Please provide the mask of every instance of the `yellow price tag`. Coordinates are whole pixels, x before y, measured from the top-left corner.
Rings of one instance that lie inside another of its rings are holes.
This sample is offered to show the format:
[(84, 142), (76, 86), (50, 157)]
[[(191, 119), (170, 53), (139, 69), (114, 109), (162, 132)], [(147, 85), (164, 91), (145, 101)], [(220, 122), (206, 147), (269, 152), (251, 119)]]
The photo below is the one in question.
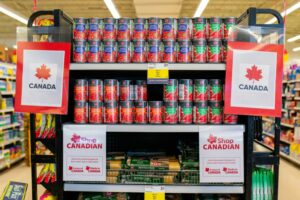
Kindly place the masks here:
[(162, 67), (164, 68), (148, 68), (148, 79), (169, 79), (169, 71), (167, 67)]
[(147, 186), (145, 187), (144, 200), (165, 200), (165, 191), (163, 186)]

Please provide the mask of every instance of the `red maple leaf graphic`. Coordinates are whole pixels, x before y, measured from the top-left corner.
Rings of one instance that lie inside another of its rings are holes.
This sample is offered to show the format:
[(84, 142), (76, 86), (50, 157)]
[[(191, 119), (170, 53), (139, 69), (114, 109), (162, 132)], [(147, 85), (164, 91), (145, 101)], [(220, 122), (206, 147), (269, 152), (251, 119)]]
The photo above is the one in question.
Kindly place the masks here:
[(211, 134), (210, 134), (209, 138), (207, 140), (208, 142), (212, 144), (212, 143), (216, 143), (217, 137), (216, 137)]
[(69, 170), (72, 170), (74, 168), (71, 166), (69, 166)]
[(51, 72), (50, 68), (47, 68), (47, 66), (43, 64), (42, 66), (37, 68), (36, 71), (36, 72), (35, 76), (39, 79), (43, 79), (48, 80), (48, 79), (51, 75), (50, 72)]
[(223, 171), (226, 172), (227, 170), (227, 168), (225, 167), (223, 167)]
[(250, 80), (248, 81), (252, 80), (254, 80), (258, 81), (263, 78), (262, 74), (262, 70), (257, 68), (256, 64), (255, 66), (254, 64), (251, 68), (247, 68), (247, 74), (244, 76)]
[(90, 169), (90, 167), (88, 166), (86, 166), (86, 170), (89, 171)]
[(209, 172), (209, 168), (207, 166), (205, 169), (206, 172)]
[(76, 134), (73, 134), (71, 140), (72, 141), (75, 143), (79, 142), (80, 140), (80, 136)]

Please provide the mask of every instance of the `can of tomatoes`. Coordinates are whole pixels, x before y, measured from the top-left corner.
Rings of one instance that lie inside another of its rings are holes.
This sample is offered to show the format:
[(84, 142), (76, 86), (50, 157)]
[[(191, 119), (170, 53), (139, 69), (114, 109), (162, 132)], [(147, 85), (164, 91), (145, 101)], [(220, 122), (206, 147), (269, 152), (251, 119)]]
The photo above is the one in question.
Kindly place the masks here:
[(132, 49), (133, 47), (132, 54), (132, 62), (135, 63), (142, 63), (146, 62), (146, 48), (145, 41), (141, 40), (137, 41), (133, 41)]
[(147, 32), (147, 19), (143, 18), (135, 18), (134, 20), (133, 18), (132, 39), (133, 40), (140, 40), (138, 41), (142, 40), (144, 41), (146, 40)]
[(227, 18), (226, 18), (222, 21), (224, 21), (223, 26), (223, 37), (224, 39), (228, 39), (230, 33), (230, 29), (235, 25), (236, 25), (236, 23), (237, 19), (234, 17), (229, 17)]
[(133, 104), (135, 105), (134, 114), (134, 122), (138, 124), (144, 124), (148, 123), (148, 102), (146, 101), (137, 101)]
[(147, 62), (150, 63), (157, 63), (161, 62), (161, 52), (162, 54), (161, 47), (161, 41), (157, 40), (150, 40), (149, 42), (148, 40), (147, 51)]
[(117, 101), (107, 101), (109, 102), (104, 102), (104, 123), (109, 124), (114, 124), (118, 123), (118, 105)]
[(164, 18), (162, 21), (162, 39), (165, 40), (171, 40), (175, 41), (176, 40), (176, 36), (177, 20), (174, 18)]
[(119, 90), (118, 85), (119, 87), (118, 80), (114, 79), (105, 79), (104, 82), (104, 99), (105, 103), (107, 101), (118, 101), (119, 99)]
[(208, 58), (207, 58), (209, 63), (220, 63), (222, 60), (222, 41), (218, 39), (212, 39), (214, 40), (209, 40), (208, 43)]
[(123, 80), (121, 81), (120, 82), (120, 101), (129, 101), (134, 100), (134, 87), (131, 80)]
[(130, 63), (131, 61), (131, 42), (129, 41), (119, 41), (118, 43), (117, 60), (118, 63)]
[(87, 101), (88, 99), (88, 81), (85, 79), (77, 79), (75, 80), (74, 93), (74, 100), (77, 101)]
[(103, 123), (103, 103), (100, 101), (90, 101), (89, 104), (89, 123)]
[(217, 17), (211, 17), (213, 18), (208, 18), (208, 38), (211, 39), (222, 39), (222, 27), (223, 29), (222, 23), (222, 19)]
[(163, 117), (164, 123), (169, 124), (177, 124), (178, 122), (178, 103), (177, 101), (175, 102), (165, 102), (164, 105), (164, 110)]
[(184, 17), (185, 18), (180, 18), (178, 19), (177, 28), (177, 40), (190, 40), (191, 38), (191, 34), (192, 20), (190, 18)]
[(137, 80), (135, 85), (134, 88), (134, 99), (137, 101), (147, 101), (147, 82), (144, 80)]
[(208, 122), (208, 111), (207, 102), (205, 101), (201, 101), (203, 102), (196, 102), (194, 103), (193, 112), (193, 122), (196, 124), (207, 124)]
[(105, 63), (115, 63), (117, 58), (117, 43), (114, 41), (104, 41), (103, 44), (103, 51), (102, 55), (103, 53), (102, 61)]
[(206, 40), (204, 39), (200, 39), (198, 40), (194, 40), (193, 43), (193, 62), (196, 63), (203, 63), (207, 62), (207, 47)]
[(209, 101), (220, 101), (224, 100), (222, 98), (223, 95), (222, 94), (222, 83), (220, 79), (210, 79), (209, 82)]
[(222, 44), (222, 50), (223, 54), (222, 59), (223, 62), (226, 62), (227, 58), (228, 47), (228, 43), (227, 40), (223, 40), (222, 42), (223, 46)]
[(74, 104), (74, 122), (77, 123), (87, 123), (88, 121), (88, 112), (87, 114), (88, 107), (88, 103), (85, 101), (75, 101)]
[(224, 124), (237, 124), (238, 122), (238, 116), (237, 115), (229, 114), (224, 114), (223, 119)]
[(103, 101), (103, 81), (99, 79), (90, 79), (89, 82), (88, 90), (89, 92), (89, 101)]
[(163, 116), (163, 110), (162, 105), (163, 107), (163, 102), (161, 101), (150, 101), (149, 104), (149, 123), (152, 124), (161, 124), (163, 120), (162, 114)]
[(129, 18), (120, 18), (118, 21), (117, 36), (117, 40), (120, 41), (130, 41), (131, 37), (131, 19)]
[(200, 17), (196, 18), (194, 18), (192, 19), (193, 23), (193, 34), (192, 38), (195, 40), (201, 39), (205, 39), (207, 34), (207, 29), (206, 20), (207, 22), (206, 18)]
[(119, 122), (123, 124), (131, 124), (133, 123), (134, 115), (134, 103), (131, 101), (120, 101), (119, 110)]
[(161, 19), (156, 17), (153, 17), (148, 19), (148, 40), (161, 40), (162, 23), (162, 20)]
[(89, 20), (89, 24), (88, 39), (89, 41), (93, 40), (94, 41), (101, 41), (102, 39), (102, 33), (103, 23), (102, 19), (98, 18), (90, 18)]
[(193, 81), (190, 79), (180, 79), (179, 82), (179, 101), (184, 101), (186, 102), (191, 101), (189, 102), (193, 101)]
[(74, 18), (73, 33), (73, 39), (76, 41), (83, 41), (87, 39), (88, 35), (88, 29), (89, 31), (88, 24), (88, 19), (84, 18)]
[(85, 41), (74, 41), (73, 46), (73, 61), (76, 63), (85, 63), (87, 60), (87, 46)]
[(195, 78), (194, 83), (193, 98), (194, 102), (200, 102), (207, 101), (208, 99), (208, 80), (206, 79), (196, 79)]
[(89, 44), (88, 47), (88, 54), (87, 59), (89, 63), (97, 63), (101, 62), (101, 42), (99, 41), (89, 41), (88, 44)]
[(209, 123), (214, 124), (221, 124), (222, 122), (222, 107), (221, 102), (214, 101), (210, 101), (208, 104), (208, 117)]
[(162, 55), (163, 53), (162, 58), (162, 62), (167, 63), (175, 63), (176, 61), (176, 42), (174, 41), (168, 40), (170, 41), (163, 41), (162, 52), (163, 50)]
[(103, 21), (103, 40), (116, 41), (116, 36), (117, 28), (116, 30), (117, 25), (116, 24), (117, 20), (113, 18), (104, 18)]
[(193, 103), (191, 102), (179, 102), (179, 123), (184, 124), (191, 124), (193, 120)]
[(178, 80), (176, 79), (169, 79), (167, 84), (164, 85), (164, 89), (163, 98), (165, 102), (173, 102), (178, 101)]
[(192, 54), (192, 48), (191, 41), (178, 41), (177, 46), (178, 46), (177, 49), (177, 62), (180, 63), (189, 63), (191, 62)]

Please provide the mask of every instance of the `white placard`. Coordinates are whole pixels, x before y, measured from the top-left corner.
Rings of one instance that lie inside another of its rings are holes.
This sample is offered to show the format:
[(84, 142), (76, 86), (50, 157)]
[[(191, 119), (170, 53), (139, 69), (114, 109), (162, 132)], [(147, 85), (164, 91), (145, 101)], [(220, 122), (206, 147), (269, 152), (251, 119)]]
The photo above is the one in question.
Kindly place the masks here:
[(106, 126), (98, 125), (63, 125), (63, 170), (64, 174), (63, 179), (65, 181), (106, 181)]
[(243, 141), (244, 125), (235, 125), (231, 126), (229, 125), (223, 126), (199, 126), (199, 146), (200, 178), (200, 183), (240, 183), (244, 182), (244, 148)]

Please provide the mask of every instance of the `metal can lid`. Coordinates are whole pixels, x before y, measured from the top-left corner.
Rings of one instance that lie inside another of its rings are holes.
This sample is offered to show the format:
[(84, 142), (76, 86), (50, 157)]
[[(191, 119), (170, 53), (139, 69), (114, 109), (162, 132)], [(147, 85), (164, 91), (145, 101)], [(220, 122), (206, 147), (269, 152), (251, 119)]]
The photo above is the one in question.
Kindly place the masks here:
[(75, 41), (73, 42), (74, 46), (86, 46), (87, 42), (85, 41)]
[(96, 40), (89, 40), (88, 42), (89, 46), (100, 46), (101, 42)]
[(103, 85), (103, 81), (100, 79), (89, 79), (89, 85), (95, 86), (96, 85)]
[(224, 23), (227, 24), (236, 24), (237, 18), (235, 17), (227, 17), (225, 18), (224, 19)]
[(180, 79), (179, 82), (179, 84), (185, 84), (192, 85), (193, 84), (193, 80), (191, 79)]
[(174, 23), (176, 20), (176, 18), (168, 17), (163, 19), (163, 23)]
[(117, 20), (115, 18), (111, 17), (109, 18), (103, 18), (103, 22), (107, 24), (110, 24), (108, 23), (112, 24), (116, 23)]
[(209, 23), (222, 23), (222, 18), (218, 17), (210, 17), (212, 18), (208, 18)]
[(118, 47), (123, 47), (130, 46), (131, 41), (127, 40), (121, 40), (123, 41), (118, 41)]
[(135, 107), (142, 108), (143, 108), (147, 107), (148, 103), (147, 101), (135, 101), (134, 103)]
[(178, 80), (176, 79), (169, 79), (168, 82), (169, 83), (165, 85), (178, 85)]
[(211, 45), (216, 46), (218, 46), (216, 45), (221, 46), (222, 42), (222, 40), (220, 39), (209, 39), (207, 42), (208, 46), (213, 46)]
[(103, 102), (101, 101), (90, 101), (89, 103), (89, 107), (94, 108), (102, 107), (103, 106)]
[(114, 46), (118, 43), (114, 40), (107, 40), (103, 42), (103, 45), (106, 46)]
[(148, 23), (161, 23), (162, 19), (161, 21), (161, 18), (157, 17), (152, 17), (148, 18)]
[(74, 101), (74, 104), (75, 108), (81, 108), (87, 106), (87, 102), (85, 101)]
[(104, 101), (104, 106), (107, 108), (116, 108), (118, 106), (118, 102), (116, 101), (106, 101), (105, 103)]
[(208, 104), (209, 107), (217, 108), (221, 108), (222, 106), (222, 102), (220, 101), (209, 101)]
[(73, 19), (75, 23), (75, 24), (79, 24), (83, 23), (84, 24), (88, 22), (88, 19), (83, 17), (78, 17)]
[(193, 44), (194, 46), (196, 45), (199, 46), (197, 45), (205, 46), (207, 44), (206, 39), (196, 39), (198, 40), (193, 40)]
[(178, 45), (181, 46), (191, 46), (192, 42), (189, 40), (180, 40), (179, 42), (178, 40)]
[(165, 46), (175, 46), (176, 45), (176, 41), (174, 40), (164, 40), (163, 43)]
[(148, 40), (148, 45), (155, 45), (159, 46), (161, 43), (161, 41), (159, 40)]
[(133, 101), (120, 101), (120, 107), (132, 108), (134, 105)]
[(186, 107), (184, 108), (188, 107), (192, 107), (193, 106), (193, 102), (189, 101), (180, 101), (179, 103), (180, 107)]
[(104, 81), (104, 85), (117, 85), (118, 84), (118, 80), (116, 79), (105, 79)]
[(197, 85), (207, 85), (208, 84), (208, 80), (206, 79), (194, 79), (194, 84)]
[(132, 42), (134, 46), (145, 46), (145, 40), (135, 40)]
[(88, 85), (88, 81), (85, 79), (76, 79), (75, 81), (75, 85), (86, 86)]
[(149, 101), (149, 106), (152, 107), (161, 107), (163, 104), (163, 102), (161, 101)]
[(132, 85), (132, 81), (130, 80), (121, 80), (120, 82), (120, 86), (128, 86)]
[(146, 80), (136, 80), (136, 85), (147, 85), (147, 84)]
[(222, 83), (221, 79), (210, 79), (209, 82), (210, 85), (221, 85)]
[(198, 102), (194, 102), (194, 106), (197, 107), (203, 108), (207, 108), (207, 101), (200, 101)]
[(145, 23), (147, 19), (145, 18), (135, 18), (133, 19), (134, 23)]
[(102, 19), (97, 17), (92, 17), (94, 18), (89, 18), (88, 20), (90, 24), (94, 24), (97, 23), (98, 24), (102, 22)]
[(197, 17), (192, 19), (194, 24), (200, 23), (204, 23), (204, 25), (207, 21), (208, 20), (204, 17)]
[(118, 24), (125, 24), (126, 22), (126, 24), (130, 23), (131, 18), (125, 17), (120, 18), (118, 20)]
[(164, 102), (164, 106), (167, 107), (178, 107), (178, 102), (176, 101), (174, 102)]

